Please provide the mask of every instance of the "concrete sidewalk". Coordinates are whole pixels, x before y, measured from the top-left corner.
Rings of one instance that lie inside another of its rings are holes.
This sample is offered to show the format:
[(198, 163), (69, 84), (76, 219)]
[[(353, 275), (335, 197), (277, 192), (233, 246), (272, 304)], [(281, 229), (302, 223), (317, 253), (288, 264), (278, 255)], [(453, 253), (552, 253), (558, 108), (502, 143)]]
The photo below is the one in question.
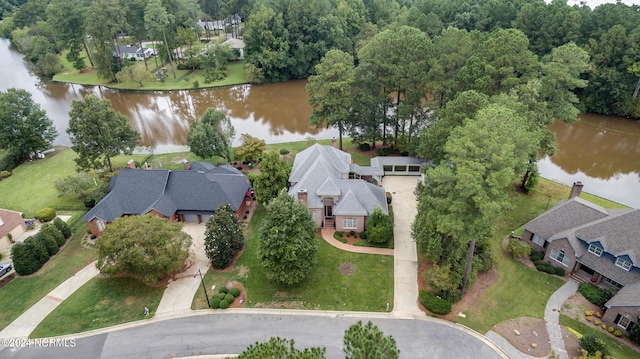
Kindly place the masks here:
[(564, 341), (559, 323), (559, 313), (562, 305), (568, 298), (578, 290), (578, 283), (570, 278), (565, 284), (552, 294), (547, 303), (545, 309), (544, 317), (548, 334), (550, 339), (551, 347), (552, 351), (559, 355), (559, 359), (568, 359), (568, 354), (564, 345)]
[(392, 314), (399, 316), (425, 316), (418, 306), (418, 282), (417, 277), (418, 265), (416, 244), (411, 235), (411, 229), (412, 223), (417, 213), (417, 201), (414, 193), (417, 181), (415, 176), (385, 176), (382, 182), (386, 191), (392, 193), (392, 202), (394, 214), (394, 303)]
[(45, 319), (58, 305), (91, 279), (95, 277), (99, 272), (95, 265), (94, 261), (69, 278), (54, 289), (0, 332), (0, 338), (24, 338), (28, 337), (41, 321)]

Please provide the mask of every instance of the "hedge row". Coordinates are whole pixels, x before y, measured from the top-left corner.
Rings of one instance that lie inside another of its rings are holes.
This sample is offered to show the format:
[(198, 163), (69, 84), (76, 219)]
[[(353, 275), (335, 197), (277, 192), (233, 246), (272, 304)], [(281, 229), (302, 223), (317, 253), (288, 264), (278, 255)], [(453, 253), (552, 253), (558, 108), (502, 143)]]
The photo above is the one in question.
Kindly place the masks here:
[(36, 235), (28, 238), (23, 243), (16, 243), (12, 248), (11, 255), (16, 273), (20, 275), (28, 275), (34, 273), (42, 267), (49, 259), (53, 255), (57, 253), (59, 249), (70, 235), (71, 231), (67, 224), (60, 220), (53, 223), (44, 224)]
[(429, 292), (425, 290), (419, 290), (419, 299), (421, 304), (427, 309), (432, 312), (436, 314), (444, 315), (450, 313), (452, 309), (452, 304), (446, 300), (438, 297)]
[(592, 303), (602, 308), (608, 300), (612, 298), (615, 293), (613, 289), (605, 289), (599, 288), (589, 283), (581, 283), (579, 286), (579, 290), (582, 295), (588, 300)]

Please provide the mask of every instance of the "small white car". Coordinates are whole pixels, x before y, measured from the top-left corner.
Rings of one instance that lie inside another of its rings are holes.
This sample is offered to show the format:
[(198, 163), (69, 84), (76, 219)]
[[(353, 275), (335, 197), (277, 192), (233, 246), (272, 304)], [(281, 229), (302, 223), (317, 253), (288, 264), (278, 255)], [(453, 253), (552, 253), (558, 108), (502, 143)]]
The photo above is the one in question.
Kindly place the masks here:
[(11, 263), (7, 262), (5, 263), (0, 263), (0, 277), (1, 277), (8, 273), (12, 270), (12, 266)]

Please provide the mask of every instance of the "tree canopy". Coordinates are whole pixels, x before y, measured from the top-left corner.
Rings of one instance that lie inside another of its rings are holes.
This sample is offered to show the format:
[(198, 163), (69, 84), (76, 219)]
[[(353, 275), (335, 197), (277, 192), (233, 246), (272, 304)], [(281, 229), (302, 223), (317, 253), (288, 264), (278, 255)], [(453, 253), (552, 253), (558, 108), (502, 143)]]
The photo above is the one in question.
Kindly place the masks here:
[(78, 170), (102, 169), (106, 166), (113, 173), (111, 158), (122, 153), (130, 155), (140, 139), (140, 135), (130, 125), (126, 117), (112, 109), (110, 100), (106, 99), (100, 100), (93, 95), (86, 95), (83, 100), (73, 100), (67, 132), (70, 136), (72, 148), (78, 156), (75, 160)]
[(345, 331), (343, 343), (344, 343), (343, 349), (346, 359), (374, 359), (381, 358), (396, 359), (400, 358), (400, 351), (397, 349), (395, 339), (391, 336), (385, 336), (383, 332), (374, 324), (369, 320), (365, 326), (360, 320)]
[(39, 105), (33, 101), (31, 94), (25, 90), (12, 88), (4, 92), (0, 92), (0, 148), (4, 148), (8, 149), (12, 156), (18, 159), (22, 159), (31, 154), (35, 154), (46, 149), (50, 146), (57, 135), (57, 132), (53, 123)]
[(152, 214), (146, 214), (119, 218), (107, 226), (96, 245), (98, 252), (98, 260), (97, 267), (101, 273), (112, 275), (121, 274), (128, 275), (148, 285), (156, 283), (166, 275), (179, 270), (188, 256), (188, 251), (192, 241), (190, 236), (181, 230), (182, 223), (172, 223), (165, 219)]
[(252, 136), (247, 133), (241, 135), (242, 142), (241, 146), (237, 147), (234, 152), (234, 159), (241, 160), (253, 162), (254, 161), (261, 157), (266, 147), (265, 141), (259, 138)]
[(187, 143), (193, 153), (202, 158), (211, 158), (215, 156), (219, 156), (230, 162), (231, 157), (230, 152), (231, 144), (235, 135), (235, 130), (231, 123), (230, 119), (221, 111), (209, 107), (200, 119), (195, 119), (192, 124), (187, 135)]
[(284, 285), (293, 285), (302, 281), (311, 270), (317, 261), (317, 254), (319, 246), (319, 240), (316, 236), (317, 232), (316, 224), (305, 204), (295, 202), (293, 198), (287, 193), (286, 189), (282, 189), (278, 195), (266, 207), (267, 214), (263, 220), (260, 233), (257, 255), (268, 280), (274, 283)]
[(211, 261), (213, 267), (217, 269), (224, 269), (230, 264), (236, 254), (244, 246), (244, 236), (237, 216), (232, 209), (228, 202), (216, 208), (214, 215), (210, 217), (206, 223), (205, 240), (205, 251), (207, 256)]
[(260, 171), (254, 182), (254, 188), (257, 199), (261, 204), (265, 205), (275, 198), (282, 189), (286, 188), (290, 170), (289, 165), (284, 159), (281, 159), (277, 151), (268, 151), (263, 156), (263, 158), (259, 165)]
[(268, 342), (257, 342), (251, 345), (244, 350), (235, 358), (240, 359), (258, 359), (271, 358), (294, 359), (325, 359), (326, 348), (306, 348), (302, 350), (295, 348), (294, 344), (294, 340), (288, 340), (277, 337), (271, 337)]

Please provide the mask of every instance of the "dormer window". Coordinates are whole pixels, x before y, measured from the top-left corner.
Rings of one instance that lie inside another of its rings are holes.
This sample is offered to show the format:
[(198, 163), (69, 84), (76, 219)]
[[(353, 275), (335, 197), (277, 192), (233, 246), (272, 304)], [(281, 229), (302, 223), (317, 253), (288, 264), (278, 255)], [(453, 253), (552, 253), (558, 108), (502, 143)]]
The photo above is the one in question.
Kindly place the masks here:
[(599, 257), (602, 255), (603, 251), (603, 249), (593, 244), (591, 244), (588, 249), (589, 252)]
[(632, 264), (629, 262), (619, 257), (616, 260), (615, 265), (627, 271), (629, 271), (631, 268)]

